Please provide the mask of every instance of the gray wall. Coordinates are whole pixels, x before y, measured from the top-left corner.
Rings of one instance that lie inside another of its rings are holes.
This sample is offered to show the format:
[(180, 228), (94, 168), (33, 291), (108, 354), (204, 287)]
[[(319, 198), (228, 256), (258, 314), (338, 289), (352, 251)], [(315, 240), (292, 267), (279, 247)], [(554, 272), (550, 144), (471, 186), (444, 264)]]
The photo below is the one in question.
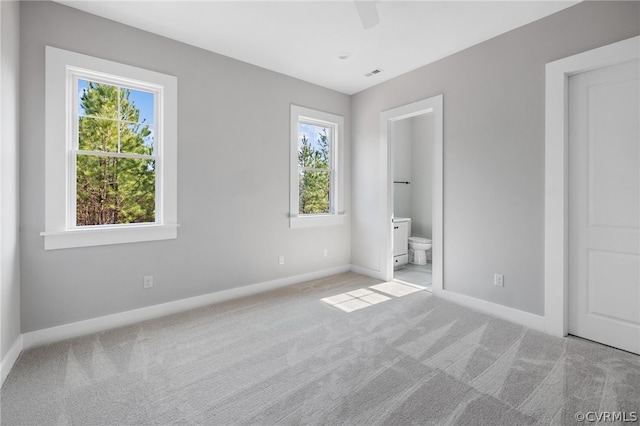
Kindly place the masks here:
[(410, 189), (411, 189), (411, 200), (412, 236), (432, 238), (433, 177), (434, 144), (433, 135), (433, 114), (423, 114), (409, 119), (412, 131), (411, 171), (412, 170)]
[(399, 183), (393, 185), (394, 205), (394, 217), (411, 217), (411, 236), (431, 238), (432, 234), (433, 160), (434, 151), (433, 130), (433, 114), (423, 114), (418, 116), (404, 119), (393, 122), (394, 137), (391, 141), (393, 160), (393, 180), (401, 182), (410, 181), (409, 185)]
[[(21, 188), (22, 202), (22, 331), (26, 332), (175, 300), (350, 264), (350, 219), (342, 226), (292, 230), (288, 228), (289, 188), (289, 107), (292, 103), (341, 115), (345, 117), (346, 213), (350, 213), (350, 97), (333, 91), (49, 2), (23, 2), (21, 16), (22, 116)], [(44, 228), (44, 52), (45, 44), (178, 76), (178, 218), (181, 225), (177, 240), (50, 251), (44, 251), (40, 233)], [(154, 289), (142, 290), (143, 275), (154, 275)], [(285, 255), (285, 265), (278, 265), (278, 255)], [(323, 257), (323, 248), (328, 248), (329, 257)]]
[(19, 101), (19, 19), (20, 3), (12, 1), (0, 1), (0, 127), (1, 131), (0, 140), (0, 298), (0, 361), (3, 359), (20, 334), (20, 271), (19, 248), (19, 198), (18, 194), (19, 184), (18, 163), (19, 141), (19, 121), (18, 117)]
[[(410, 118), (393, 122), (393, 131), (394, 137), (392, 142), (393, 168), (393, 180), (403, 182), (412, 180), (412, 163), (411, 159), (412, 153), (412, 128)], [(393, 184), (394, 208), (394, 217), (411, 217), (411, 186), (404, 184)]]
[[(362, 191), (371, 182), (378, 182), (378, 169), (386, 166), (380, 163), (379, 146), (380, 112), (439, 94), (444, 94), (444, 282), (445, 289), (536, 314), (543, 314), (544, 284), (544, 107), (545, 63), (640, 34), (640, 2), (584, 2), (577, 5), (357, 94), (352, 98), (353, 118), (353, 177), (352, 264), (373, 270), (380, 270), (381, 231), (379, 224), (381, 200), (378, 188)], [(505, 273), (505, 288), (493, 287), (493, 272)]]

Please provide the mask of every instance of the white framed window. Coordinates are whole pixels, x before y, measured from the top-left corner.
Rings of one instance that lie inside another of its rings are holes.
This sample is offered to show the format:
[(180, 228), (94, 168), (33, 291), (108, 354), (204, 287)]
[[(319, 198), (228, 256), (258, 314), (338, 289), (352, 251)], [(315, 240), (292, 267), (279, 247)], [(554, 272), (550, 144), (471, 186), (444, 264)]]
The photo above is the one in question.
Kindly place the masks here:
[(176, 77), (46, 46), (45, 226), (44, 237), (45, 250), (169, 239), (177, 238), (177, 81)]
[(343, 203), (342, 150), (344, 119), (340, 116), (291, 104), (290, 136), (290, 227), (294, 228), (342, 224), (344, 222)]

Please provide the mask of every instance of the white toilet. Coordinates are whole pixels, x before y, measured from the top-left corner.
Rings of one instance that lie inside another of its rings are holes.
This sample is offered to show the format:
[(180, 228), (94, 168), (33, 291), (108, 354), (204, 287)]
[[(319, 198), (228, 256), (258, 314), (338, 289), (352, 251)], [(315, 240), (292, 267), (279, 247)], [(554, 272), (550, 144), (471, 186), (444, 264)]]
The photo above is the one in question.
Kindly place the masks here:
[(420, 265), (426, 265), (427, 261), (426, 255), (426, 251), (432, 249), (432, 241), (433, 240), (419, 237), (409, 237), (409, 262), (413, 264)]

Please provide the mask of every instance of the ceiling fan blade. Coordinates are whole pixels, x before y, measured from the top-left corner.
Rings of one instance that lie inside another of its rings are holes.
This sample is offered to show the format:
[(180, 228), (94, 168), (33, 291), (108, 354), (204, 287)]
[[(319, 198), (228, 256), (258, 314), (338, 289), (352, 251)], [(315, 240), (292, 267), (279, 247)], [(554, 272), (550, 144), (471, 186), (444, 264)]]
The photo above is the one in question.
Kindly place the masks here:
[(364, 29), (368, 29), (377, 25), (381, 22), (380, 21), (375, 1), (354, 1), (356, 7), (363, 27)]

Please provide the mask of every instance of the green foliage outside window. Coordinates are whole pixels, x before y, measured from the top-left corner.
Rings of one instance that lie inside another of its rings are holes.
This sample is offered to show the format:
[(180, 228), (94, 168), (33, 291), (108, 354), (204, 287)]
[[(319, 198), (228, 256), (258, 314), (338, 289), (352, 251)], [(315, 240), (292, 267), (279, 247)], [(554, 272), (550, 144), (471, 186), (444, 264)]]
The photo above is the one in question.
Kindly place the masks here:
[[(76, 226), (116, 224), (155, 222), (155, 158), (148, 158), (153, 155), (154, 143), (151, 125), (140, 119), (141, 113), (131, 97), (132, 90), (107, 84), (88, 82), (80, 97), (80, 115), (78, 121), (78, 149), (85, 152), (78, 153), (76, 157)], [(109, 155), (114, 153), (134, 156), (126, 157)]]
[(300, 139), (298, 153), (299, 179), (299, 214), (325, 214), (330, 213), (330, 192), (331, 182), (330, 143), (326, 128), (322, 128), (318, 135), (317, 143), (313, 144), (304, 133)]

